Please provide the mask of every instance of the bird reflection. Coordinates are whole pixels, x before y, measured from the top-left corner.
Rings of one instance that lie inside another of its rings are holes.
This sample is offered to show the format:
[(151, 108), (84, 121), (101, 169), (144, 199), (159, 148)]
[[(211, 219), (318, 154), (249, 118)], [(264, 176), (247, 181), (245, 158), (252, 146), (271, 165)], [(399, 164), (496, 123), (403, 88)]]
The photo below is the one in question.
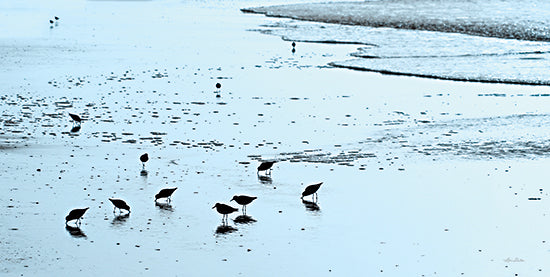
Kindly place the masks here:
[(234, 227), (227, 225), (225, 223), (223, 224), (218, 226), (215, 232), (216, 234), (221, 235), (228, 234), (237, 231), (238, 229)]
[(273, 182), (271, 177), (269, 176), (262, 175), (258, 175), (258, 177), (259, 181), (263, 184), (272, 184), (272, 182)]
[(171, 204), (167, 202), (161, 202), (163, 203), (158, 202), (155, 202), (155, 206), (162, 210), (164, 210), (172, 212), (173, 210), (173, 208)]
[(233, 220), (235, 223), (242, 224), (251, 224), (257, 221), (250, 216), (246, 215), (239, 215)]
[(80, 131), (81, 127), (80, 125), (76, 125), (75, 127), (74, 125), (70, 131), (72, 133), (76, 133)]
[(146, 177), (147, 177), (148, 173), (148, 171), (144, 169), (140, 171), (140, 175)]
[(77, 227), (66, 225), (65, 228), (69, 233), (72, 237), (77, 238), (85, 238), (87, 237), (82, 230), (78, 227)]
[(119, 215), (114, 217), (111, 223), (111, 224), (115, 225), (124, 224), (122, 223), (126, 222), (130, 215), (130, 213), (125, 213), (127, 214), (119, 214)]
[(317, 203), (310, 201), (306, 200), (302, 200), (302, 202), (306, 208), (306, 210), (314, 212), (319, 212), (320, 210), (320, 208)]

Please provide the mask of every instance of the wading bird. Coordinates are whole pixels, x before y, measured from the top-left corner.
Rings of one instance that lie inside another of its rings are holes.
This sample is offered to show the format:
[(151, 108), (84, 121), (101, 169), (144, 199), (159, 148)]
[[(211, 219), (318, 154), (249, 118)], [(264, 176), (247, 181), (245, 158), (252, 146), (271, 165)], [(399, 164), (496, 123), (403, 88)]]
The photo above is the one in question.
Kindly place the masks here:
[(319, 182), (321, 183), (314, 184), (307, 186), (302, 194), (301, 200), (304, 197), (309, 195), (313, 195), (312, 200), (315, 201), (315, 197), (317, 194), (317, 192), (322, 184), (323, 184), (323, 182)]
[(222, 222), (227, 222), (228, 213), (229, 214), (238, 211), (238, 209), (228, 205), (220, 203), (216, 203), (212, 208), (212, 209), (216, 208), (217, 212), (223, 215), (222, 218)]
[(163, 189), (160, 191), (155, 196), (155, 201), (156, 203), (158, 199), (163, 198), (167, 198), (167, 201), (170, 202), (171, 202), (171, 196), (173, 193), (177, 188), (178, 187), (173, 187), (175, 188), (167, 188)]
[(114, 206), (113, 214), (116, 210), (118, 208), (121, 213), (123, 209), (128, 211), (129, 214), (130, 212), (130, 208), (129, 206), (124, 200), (120, 199), (113, 198), (109, 198), (109, 199), (112, 203)]
[(76, 220), (76, 224), (79, 225), (81, 222), (81, 218), (89, 208), (88, 206), (87, 208), (79, 209), (74, 209), (69, 212), (65, 219), (66, 219), (66, 225), (67, 225), (69, 221)]
[(265, 171), (266, 173), (266, 175), (271, 175), (271, 169), (274, 163), (276, 163), (276, 161), (272, 161), (270, 162), (263, 162), (258, 166), (257, 170), (257, 174), (259, 174), (260, 171)]
[(140, 156), (140, 160), (142, 163), (143, 169), (145, 169), (145, 164), (149, 159), (148, 154), (146, 153)]
[(82, 120), (80, 116), (76, 114), (69, 113), (69, 115), (73, 121), (73, 123), (78, 123), (76, 124), (80, 125)]
[(256, 197), (244, 195), (236, 195), (229, 201), (234, 201), (243, 206), (242, 210), (244, 215), (245, 213), (246, 215), (246, 206), (256, 199), (258, 198)]

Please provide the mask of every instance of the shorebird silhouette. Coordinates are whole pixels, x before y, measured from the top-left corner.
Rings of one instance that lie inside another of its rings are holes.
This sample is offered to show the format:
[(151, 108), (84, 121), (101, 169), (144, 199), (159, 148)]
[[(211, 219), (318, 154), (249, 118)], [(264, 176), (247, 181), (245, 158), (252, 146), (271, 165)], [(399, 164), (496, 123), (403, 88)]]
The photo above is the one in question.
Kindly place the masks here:
[(69, 115), (73, 121), (73, 123), (78, 123), (76, 124), (80, 125), (82, 120), (80, 116), (76, 114), (69, 113)]
[(156, 194), (155, 197), (155, 201), (156, 203), (158, 199), (163, 198), (167, 198), (167, 202), (171, 202), (171, 196), (177, 188), (178, 187), (173, 187), (175, 188), (167, 188), (163, 189)]
[(263, 162), (258, 166), (257, 170), (257, 174), (259, 174), (260, 171), (265, 171), (266, 173), (266, 175), (271, 175), (271, 169), (274, 163), (276, 163), (276, 161), (272, 161), (270, 162)]
[(222, 218), (222, 222), (227, 222), (228, 214), (238, 211), (238, 209), (228, 205), (220, 203), (216, 203), (212, 208), (212, 209), (216, 208), (217, 212), (223, 215)]
[(79, 209), (74, 209), (69, 212), (65, 219), (66, 219), (66, 225), (67, 225), (69, 221), (76, 220), (76, 224), (79, 225), (81, 222), (81, 218), (89, 208), (88, 206), (87, 208)]
[(148, 155), (149, 154), (145, 153), (140, 156), (140, 160), (142, 163), (143, 169), (145, 169), (145, 164), (149, 159)]
[(244, 195), (236, 195), (229, 201), (234, 201), (243, 206), (242, 210), (244, 215), (245, 213), (246, 215), (246, 206), (256, 199), (258, 198), (256, 197)]
[(109, 198), (109, 199), (112, 203), (114, 205), (114, 209), (113, 212), (114, 214), (117, 208), (118, 208), (120, 213), (123, 209), (128, 211), (128, 215), (130, 212), (130, 207), (124, 200), (120, 199), (113, 198)]
[(315, 201), (315, 197), (317, 194), (317, 192), (322, 184), (323, 184), (323, 182), (319, 182), (321, 183), (314, 184), (307, 186), (302, 194), (301, 200), (304, 197), (309, 195), (313, 195), (312, 200)]

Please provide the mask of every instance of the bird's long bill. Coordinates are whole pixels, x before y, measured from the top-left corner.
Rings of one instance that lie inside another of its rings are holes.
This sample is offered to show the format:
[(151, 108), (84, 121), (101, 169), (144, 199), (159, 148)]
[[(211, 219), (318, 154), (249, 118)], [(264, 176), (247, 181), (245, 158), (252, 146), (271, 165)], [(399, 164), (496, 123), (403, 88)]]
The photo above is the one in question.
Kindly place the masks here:
[(211, 208), (213, 209), (217, 206), (215, 205)]

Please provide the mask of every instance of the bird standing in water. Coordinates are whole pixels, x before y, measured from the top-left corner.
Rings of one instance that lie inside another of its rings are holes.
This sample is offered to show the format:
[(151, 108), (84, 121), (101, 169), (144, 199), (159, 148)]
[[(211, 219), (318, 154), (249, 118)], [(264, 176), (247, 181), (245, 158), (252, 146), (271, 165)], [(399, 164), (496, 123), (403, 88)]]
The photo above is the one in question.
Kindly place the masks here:
[(301, 200), (304, 197), (309, 195), (313, 195), (312, 200), (315, 201), (315, 197), (317, 194), (317, 192), (322, 184), (323, 184), (323, 182), (319, 182), (321, 183), (314, 184), (307, 186), (302, 194)]
[(140, 161), (142, 162), (143, 168), (144, 170), (145, 168), (145, 164), (149, 159), (148, 154), (146, 153), (140, 156)]
[(155, 196), (155, 201), (156, 203), (158, 199), (163, 198), (167, 198), (168, 202), (171, 202), (171, 196), (177, 188), (178, 187), (173, 187), (175, 188), (167, 188), (163, 189), (160, 191)]
[(130, 208), (128, 204), (123, 200), (121, 199), (109, 198), (109, 199), (112, 203), (114, 206), (113, 214), (116, 210), (118, 208), (121, 213), (123, 209), (128, 211), (129, 214), (130, 212)]
[(266, 175), (271, 175), (271, 169), (274, 163), (276, 163), (276, 161), (272, 161), (270, 162), (263, 162), (258, 166), (257, 170), (257, 174), (259, 174), (260, 171), (265, 171), (266, 173)]
[(89, 207), (85, 208), (79, 209), (74, 209), (69, 212), (65, 219), (66, 219), (66, 225), (67, 225), (69, 221), (76, 220), (76, 224), (79, 225), (81, 222), (81, 218), (89, 208)]
[(212, 209), (216, 208), (217, 212), (223, 215), (222, 218), (222, 222), (227, 222), (228, 213), (229, 214), (238, 211), (238, 209), (228, 205), (220, 203), (216, 203), (212, 208)]
[(69, 113), (69, 115), (73, 121), (73, 123), (78, 123), (76, 124), (80, 125), (82, 120), (80, 116), (76, 114)]
[(244, 215), (245, 213), (246, 215), (246, 206), (256, 199), (258, 198), (256, 197), (244, 195), (236, 195), (229, 201), (234, 201), (243, 206), (242, 210)]

